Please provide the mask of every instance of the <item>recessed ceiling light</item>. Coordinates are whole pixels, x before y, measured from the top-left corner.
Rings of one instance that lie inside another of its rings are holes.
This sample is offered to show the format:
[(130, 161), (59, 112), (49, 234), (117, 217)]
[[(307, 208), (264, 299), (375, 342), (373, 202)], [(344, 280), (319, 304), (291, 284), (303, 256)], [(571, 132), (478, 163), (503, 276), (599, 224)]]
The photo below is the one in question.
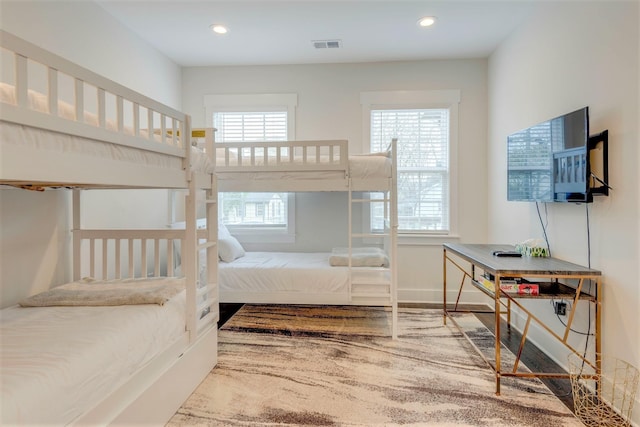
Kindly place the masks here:
[(212, 31), (218, 34), (225, 34), (229, 31), (228, 30), (224, 25), (218, 24), (212, 24), (210, 27)]
[(433, 25), (436, 21), (436, 17), (432, 16), (422, 17), (418, 22), (418, 25), (421, 27), (429, 27)]

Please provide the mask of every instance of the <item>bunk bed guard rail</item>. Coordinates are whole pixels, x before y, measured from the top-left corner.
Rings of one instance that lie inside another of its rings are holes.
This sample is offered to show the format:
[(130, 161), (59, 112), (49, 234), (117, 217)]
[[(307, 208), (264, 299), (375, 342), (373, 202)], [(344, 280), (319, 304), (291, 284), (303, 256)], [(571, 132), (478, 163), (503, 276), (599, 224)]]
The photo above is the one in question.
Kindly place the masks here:
[(341, 170), (348, 171), (348, 140), (326, 140), (324, 141), (281, 141), (273, 142), (265, 141), (249, 143), (219, 142), (215, 143), (216, 172), (240, 172), (248, 170), (255, 172), (260, 172), (276, 170), (281, 171)]
[(191, 126), (188, 115), (171, 108), (4, 31), (0, 30), (0, 60), (4, 63), (0, 87), (2, 106), (2, 120), (27, 126), (45, 129), (75, 136), (107, 142), (182, 158), (184, 170), (189, 173), (191, 146)]

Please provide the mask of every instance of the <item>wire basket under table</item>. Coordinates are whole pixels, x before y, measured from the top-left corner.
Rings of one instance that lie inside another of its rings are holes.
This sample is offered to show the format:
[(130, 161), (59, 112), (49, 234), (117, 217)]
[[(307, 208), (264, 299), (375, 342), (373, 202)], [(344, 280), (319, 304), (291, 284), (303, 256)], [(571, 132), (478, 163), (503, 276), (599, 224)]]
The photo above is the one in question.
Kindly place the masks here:
[(601, 364), (601, 372), (597, 373), (592, 367), (578, 356), (571, 354), (569, 358), (569, 371), (573, 397), (575, 414), (587, 427), (623, 427), (631, 425), (631, 414), (635, 401), (635, 397), (640, 377), (639, 370), (626, 362), (620, 359), (597, 356)]

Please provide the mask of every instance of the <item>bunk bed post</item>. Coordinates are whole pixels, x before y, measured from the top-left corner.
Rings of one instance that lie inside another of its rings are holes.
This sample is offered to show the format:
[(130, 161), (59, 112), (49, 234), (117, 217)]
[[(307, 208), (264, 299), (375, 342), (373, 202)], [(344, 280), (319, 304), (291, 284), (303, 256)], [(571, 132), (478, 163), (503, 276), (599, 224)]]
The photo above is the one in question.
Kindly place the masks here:
[(81, 238), (80, 231), (81, 227), (80, 206), (80, 190), (75, 189), (72, 193), (72, 226), (73, 248), (73, 280), (75, 281), (80, 280), (81, 276)]
[[(219, 319), (219, 300), (218, 267), (218, 248), (217, 244), (218, 236), (218, 187), (216, 173), (211, 173), (211, 184), (210, 188), (206, 193), (206, 201), (207, 242), (215, 242), (215, 246), (207, 248), (207, 286), (210, 287), (215, 283), (215, 294), (214, 296), (216, 308), (215, 319), (216, 326)], [(215, 136), (216, 128), (207, 128), (205, 131), (205, 150), (212, 166), (216, 164)]]
[(196, 263), (197, 229), (196, 206), (196, 195), (195, 180), (190, 180), (188, 192), (185, 198), (185, 246), (182, 250), (184, 271), (186, 283), (186, 297), (187, 301), (186, 308), (186, 328), (189, 334), (190, 343), (194, 341), (197, 333), (195, 312), (196, 312), (197, 261)]
[[(215, 136), (216, 128), (206, 128), (205, 131), (205, 150), (210, 161), (210, 164), (216, 165), (216, 150), (214, 149), (215, 145)], [(217, 193), (217, 183), (216, 185), (215, 193)], [(213, 184), (212, 189), (213, 191)], [(215, 176), (215, 174), (212, 175)]]
[(398, 272), (397, 249), (398, 217), (397, 192), (397, 138), (392, 138), (391, 151), (392, 164), (390, 208), (391, 245), (390, 254), (392, 308), (392, 338), (397, 339), (398, 302), (397, 299), (397, 278)]
[(206, 191), (206, 210), (207, 232), (207, 242), (215, 242), (215, 246), (208, 246), (206, 250), (207, 257), (206, 258), (207, 265), (206, 269), (207, 273), (207, 281), (206, 286), (211, 290), (214, 284), (214, 294), (212, 298), (216, 309), (214, 322), (217, 326), (219, 319), (219, 301), (218, 278), (218, 249), (217, 245), (218, 233), (218, 205), (217, 178), (215, 174), (211, 174), (211, 189)]
[(185, 248), (181, 248), (185, 258), (186, 271), (184, 271), (186, 283), (186, 296), (187, 300), (186, 309), (186, 329), (189, 334), (189, 341), (193, 343), (197, 336), (196, 305), (197, 307), (196, 296), (198, 275), (197, 248), (198, 241), (197, 237), (196, 188), (196, 181), (192, 175), (190, 166), (191, 162), (190, 156), (191, 152), (191, 117), (187, 115), (182, 125), (182, 141), (185, 156), (183, 162), (183, 166), (188, 184), (188, 192), (185, 198)]
[[(183, 145), (184, 154), (183, 169), (186, 175), (186, 181), (191, 183), (193, 179), (191, 172), (191, 147), (192, 143), (191, 138), (192, 133), (191, 122), (191, 118), (188, 114), (182, 124), (182, 136), (181, 141)], [(191, 185), (188, 186), (191, 188)]]
[(353, 299), (353, 272), (352, 263), (353, 229), (353, 217), (352, 219), (353, 211), (353, 195), (352, 180), (348, 171), (348, 177), (347, 175), (348, 183), (348, 240), (347, 255), (348, 259), (347, 266), (348, 270), (349, 290), (348, 288), (349, 293), (348, 297), (351, 302)]

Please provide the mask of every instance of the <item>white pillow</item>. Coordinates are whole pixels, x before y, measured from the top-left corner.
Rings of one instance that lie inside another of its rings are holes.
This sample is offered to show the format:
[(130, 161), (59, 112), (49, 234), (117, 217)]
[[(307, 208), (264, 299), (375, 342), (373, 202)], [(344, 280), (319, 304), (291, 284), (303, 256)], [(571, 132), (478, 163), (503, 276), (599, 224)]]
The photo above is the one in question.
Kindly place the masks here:
[(225, 262), (231, 262), (245, 255), (245, 251), (244, 249), (236, 238), (230, 235), (227, 237), (223, 237), (219, 236), (218, 241), (218, 254), (220, 259)]

